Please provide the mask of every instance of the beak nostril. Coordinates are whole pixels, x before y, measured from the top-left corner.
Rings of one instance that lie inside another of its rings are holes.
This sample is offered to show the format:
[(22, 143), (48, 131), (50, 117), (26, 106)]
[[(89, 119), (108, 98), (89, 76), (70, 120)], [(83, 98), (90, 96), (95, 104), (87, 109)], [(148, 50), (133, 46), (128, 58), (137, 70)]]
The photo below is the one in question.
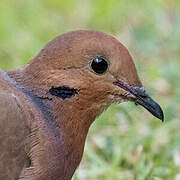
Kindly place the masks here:
[(145, 87), (134, 86), (128, 85), (120, 81), (117, 81), (113, 83), (118, 86), (131, 94), (131, 95), (127, 97), (128, 99), (128, 97), (133, 101), (134, 101), (136, 105), (140, 105), (144, 107), (146, 109), (152, 114), (156, 117), (162, 120), (163, 122), (164, 118), (163, 112), (160, 106), (152, 99), (149, 96), (146, 92), (144, 88)]
[(148, 97), (147, 93), (146, 92), (144, 87), (135, 86), (131, 86), (131, 90), (133, 94), (141, 97)]

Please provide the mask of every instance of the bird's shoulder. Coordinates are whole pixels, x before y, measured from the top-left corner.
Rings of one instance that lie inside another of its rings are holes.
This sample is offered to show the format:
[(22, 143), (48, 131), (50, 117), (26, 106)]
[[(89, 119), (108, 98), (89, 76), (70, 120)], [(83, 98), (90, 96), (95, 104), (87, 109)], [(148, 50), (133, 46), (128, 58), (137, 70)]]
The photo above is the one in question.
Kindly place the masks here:
[[(4, 179), (8, 177), (10, 177), (9, 178), (18, 176), (19, 173), (23, 167), (25, 162), (26, 162), (25, 143), (27, 137), (29, 133), (29, 129), (27, 119), (27, 115), (25, 111), (25, 105), (22, 103), (26, 100), (22, 93), (18, 91), (19, 90), (6, 80), (4, 79), (0, 76), (0, 148), (0, 179)], [(9, 169), (13, 169), (13, 171), (9, 172), (8, 168)]]

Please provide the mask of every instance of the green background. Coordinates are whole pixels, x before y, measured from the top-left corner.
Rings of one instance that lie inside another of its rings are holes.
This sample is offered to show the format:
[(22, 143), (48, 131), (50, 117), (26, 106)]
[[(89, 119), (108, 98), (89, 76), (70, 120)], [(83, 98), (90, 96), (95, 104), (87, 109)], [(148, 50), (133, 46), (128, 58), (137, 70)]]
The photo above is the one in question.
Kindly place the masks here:
[(162, 123), (142, 108), (138, 107), (131, 103), (126, 103), (119, 105), (113, 105), (94, 123), (90, 130), (82, 162), (73, 180), (167, 180), (178, 179), (178, 175), (180, 176), (180, 0), (102, 0), (73, 0), (69, 1), (57, 0), (0, 0), (0, 69), (7, 69), (18, 68), (30, 61), (40, 50), (45, 44), (56, 36), (62, 33), (78, 29), (85, 29), (102, 31), (111, 34), (121, 41), (129, 50), (134, 60), (141, 79), (149, 94), (160, 103), (165, 113), (165, 123)]

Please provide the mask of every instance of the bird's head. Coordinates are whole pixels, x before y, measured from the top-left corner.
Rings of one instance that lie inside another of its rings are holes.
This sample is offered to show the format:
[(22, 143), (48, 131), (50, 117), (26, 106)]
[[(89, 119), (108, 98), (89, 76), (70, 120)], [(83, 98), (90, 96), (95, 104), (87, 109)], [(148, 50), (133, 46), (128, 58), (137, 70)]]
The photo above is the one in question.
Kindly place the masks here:
[(136, 69), (131, 56), (126, 48), (117, 40), (111, 36), (100, 32), (90, 31), (75, 31), (60, 36), (56, 38), (45, 46), (45, 47), (30, 63), (25, 69), (26, 74), (31, 74), (31, 77), (27, 75), (27, 78), (31, 79), (39, 88), (42, 87), (48, 90), (49, 95), (62, 101), (73, 102), (78, 101), (85, 102), (84, 106), (94, 105), (102, 111), (111, 104), (124, 101), (131, 101), (144, 107), (155, 116), (163, 121), (163, 113), (159, 105), (149, 97), (141, 83), (137, 74)]

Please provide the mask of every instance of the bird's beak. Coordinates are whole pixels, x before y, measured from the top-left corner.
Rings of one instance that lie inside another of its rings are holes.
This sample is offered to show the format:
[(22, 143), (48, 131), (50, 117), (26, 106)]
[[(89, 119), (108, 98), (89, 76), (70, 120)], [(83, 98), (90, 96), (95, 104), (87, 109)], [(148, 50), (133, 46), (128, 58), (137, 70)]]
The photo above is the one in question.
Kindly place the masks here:
[(129, 95), (126, 97), (135, 102), (135, 104), (143, 106), (146, 109), (153, 115), (163, 121), (164, 121), (164, 115), (162, 110), (159, 104), (158, 104), (145, 92), (144, 87), (134, 86), (127, 85), (120, 81), (117, 81), (113, 83), (118, 86), (128, 92)]

